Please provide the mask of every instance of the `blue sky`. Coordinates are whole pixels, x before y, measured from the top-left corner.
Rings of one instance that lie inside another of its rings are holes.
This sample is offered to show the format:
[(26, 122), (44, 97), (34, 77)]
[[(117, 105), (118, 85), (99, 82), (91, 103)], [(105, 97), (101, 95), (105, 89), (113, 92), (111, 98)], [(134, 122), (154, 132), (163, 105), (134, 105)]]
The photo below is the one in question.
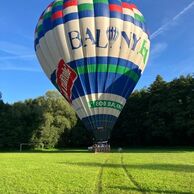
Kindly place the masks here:
[[(0, 13), (0, 90), (3, 94), (3, 101), (11, 103), (43, 95), (45, 92), (54, 88), (42, 70), (36, 58), (33, 45), (34, 37), (34, 29), (41, 12), (52, 1), (48, 0), (25, 0), (11, 1), (1, 0)], [(169, 81), (181, 75), (186, 75), (194, 72), (194, 24), (193, 20), (194, 16), (194, 0), (134, 0), (134, 1), (145, 16), (151, 36), (151, 55), (147, 67), (136, 88), (138, 89), (147, 86), (154, 81), (157, 74), (159, 74), (163, 76), (165, 80)]]

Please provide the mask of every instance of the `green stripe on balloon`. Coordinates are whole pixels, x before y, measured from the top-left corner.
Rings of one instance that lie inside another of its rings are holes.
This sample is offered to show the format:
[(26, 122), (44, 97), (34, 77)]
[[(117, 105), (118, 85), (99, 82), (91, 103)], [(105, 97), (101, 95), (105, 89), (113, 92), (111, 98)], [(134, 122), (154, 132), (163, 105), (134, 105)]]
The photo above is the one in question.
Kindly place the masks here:
[[(84, 3), (79, 5), (78, 4), (78, 9), (79, 11), (94, 10), (93, 4), (89, 3)], [(136, 13), (134, 13), (134, 18), (139, 21), (141, 22), (145, 22), (145, 20), (144, 16), (139, 15)], [(93, 0), (93, 3), (104, 3), (108, 4), (109, 3), (108, 0)], [(52, 12), (50, 11), (48, 12), (46, 12), (43, 16), (44, 19), (46, 19), (52, 16)], [(62, 6), (63, 5), (63, 1), (58, 1), (54, 3), (53, 6), (54, 7), (58, 6)], [(39, 28), (41, 26), (38, 26), (38, 30)], [(40, 30), (37, 31), (40, 32)]]
[(43, 17), (45, 19), (46, 19), (50, 17), (51, 17), (52, 14), (50, 10), (49, 12), (45, 13)]
[(141, 22), (145, 22), (145, 21), (144, 17), (139, 15), (135, 13), (134, 16), (135, 19)]
[(63, 1), (58, 1), (54, 3), (53, 6), (54, 7), (58, 6), (62, 6), (63, 5)]
[(93, 3), (104, 3), (108, 4), (110, 2), (107, 0), (93, 0)]
[(86, 3), (78, 5), (78, 10), (81, 11), (90, 10), (94, 10), (93, 6), (94, 5), (89, 3)]
[(90, 65), (89, 63), (89, 65), (78, 67), (74, 70), (76, 71), (78, 75), (89, 73), (93, 73), (100, 72), (98, 73), (102, 72), (101, 73), (105, 72), (110, 73), (117, 73), (119, 74), (128, 76), (130, 78), (135, 82), (137, 82), (139, 79), (140, 78), (138, 74), (136, 73), (131, 69), (127, 67), (114, 65), (112, 64), (106, 64)]
[(38, 26), (37, 31), (38, 33), (43, 30), (43, 25), (42, 24)]
[[(63, 1), (58, 1), (54, 3), (52, 7), (53, 8), (59, 6), (63, 6)], [(45, 19), (46, 19), (50, 17), (51, 17), (52, 13), (52, 11), (49, 11), (47, 12), (43, 15), (44, 20)]]

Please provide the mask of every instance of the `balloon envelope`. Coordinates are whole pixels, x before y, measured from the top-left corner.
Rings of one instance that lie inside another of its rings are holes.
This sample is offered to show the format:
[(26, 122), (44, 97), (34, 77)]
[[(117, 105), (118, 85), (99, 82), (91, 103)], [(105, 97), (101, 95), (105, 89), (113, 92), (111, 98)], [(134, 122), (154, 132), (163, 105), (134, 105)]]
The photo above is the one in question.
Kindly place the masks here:
[(109, 140), (110, 136), (110, 132), (114, 125), (125, 104), (127, 99), (132, 92), (135, 86), (142, 74), (147, 62), (149, 54), (150, 44), (149, 36), (146, 29), (144, 17), (134, 4), (127, 0), (54, 0), (46, 9), (42, 14), (38, 22), (35, 33), (35, 48), (37, 56), (43, 69), (50, 80), (73, 107), (87, 128), (93, 132), (97, 141)]

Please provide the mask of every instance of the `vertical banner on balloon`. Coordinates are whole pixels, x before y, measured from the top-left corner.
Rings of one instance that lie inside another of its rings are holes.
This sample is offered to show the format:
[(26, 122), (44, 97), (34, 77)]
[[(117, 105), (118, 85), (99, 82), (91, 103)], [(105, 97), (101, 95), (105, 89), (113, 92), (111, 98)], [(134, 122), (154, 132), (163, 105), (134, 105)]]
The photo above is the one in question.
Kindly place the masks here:
[(65, 60), (60, 60), (60, 61), (57, 68), (56, 73), (56, 81), (61, 92), (64, 97), (70, 102), (71, 102), (72, 93), (72, 89), (75, 81), (77, 79), (77, 75), (75, 71), (68, 65), (63, 61)]

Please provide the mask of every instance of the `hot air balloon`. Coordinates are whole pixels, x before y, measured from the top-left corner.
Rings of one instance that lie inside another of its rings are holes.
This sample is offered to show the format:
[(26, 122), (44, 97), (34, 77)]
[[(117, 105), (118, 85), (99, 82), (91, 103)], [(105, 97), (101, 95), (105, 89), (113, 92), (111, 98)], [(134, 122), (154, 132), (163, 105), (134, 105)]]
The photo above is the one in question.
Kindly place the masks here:
[(110, 140), (110, 133), (126, 102), (141, 76), (148, 60), (150, 45), (150, 41), (144, 17), (137, 7), (128, 0), (55, 0), (48, 6), (42, 14), (36, 27), (35, 34), (35, 50), (40, 63), (47, 76), (74, 109), (79, 117), (83, 122), (87, 129), (92, 131), (97, 142)]

